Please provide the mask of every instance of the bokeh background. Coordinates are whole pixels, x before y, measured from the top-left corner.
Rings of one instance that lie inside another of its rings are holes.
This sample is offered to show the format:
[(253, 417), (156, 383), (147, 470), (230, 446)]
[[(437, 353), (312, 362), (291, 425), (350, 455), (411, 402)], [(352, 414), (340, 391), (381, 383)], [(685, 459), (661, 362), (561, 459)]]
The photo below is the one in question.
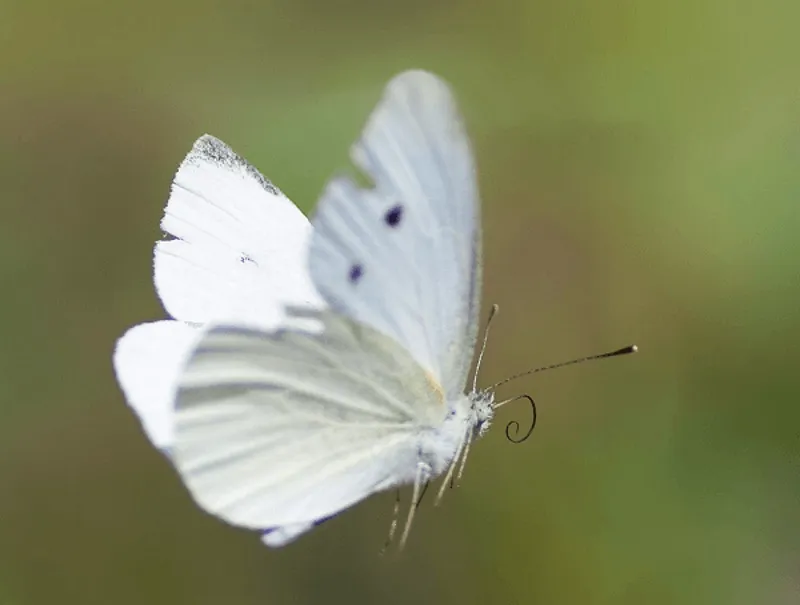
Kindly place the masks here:
[[(787, 604), (800, 602), (800, 311), (800, 41), (797, 2), (720, 0), (645, 2), (597, 0), (216, 1), (115, 3), (92, 0), (1, 0), (0, 13), (0, 605), (362, 603)], [(474, 448), (462, 485), (438, 509), (424, 503), (405, 553), (379, 558), (391, 515), (392, 495), (375, 496), (281, 551), (269, 551), (253, 534), (230, 527), (198, 510), (164, 458), (150, 447), (115, 383), (110, 358), (115, 339), (133, 323), (164, 317), (151, 282), (151, 251), (173, 173), (196, 137), (210, 131), (250, 160), (308, 213), (330, 174), (347, 164), (347, 151), (389, 77), (412, 66), (434, 70), (453, 84), (475, 144), (483, 199), (486, 269), (484, 304), (501, 304), (481, 380), (485, 385), (532, 366), (637, 342), (641, 354), (538, 375), (504, 387), (506, 396), (526, 390), (537, 398), (540, 420), (531, 440), (519, 446), (506, 442), (501, 425), (529, 413), (525, 406), (504, 409), (496, 429)]]

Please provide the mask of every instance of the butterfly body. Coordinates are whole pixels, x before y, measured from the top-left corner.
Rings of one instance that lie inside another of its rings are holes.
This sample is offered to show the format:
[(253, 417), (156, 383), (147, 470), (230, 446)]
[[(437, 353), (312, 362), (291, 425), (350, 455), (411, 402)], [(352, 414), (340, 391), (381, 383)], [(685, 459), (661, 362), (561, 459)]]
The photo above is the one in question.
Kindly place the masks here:
[(494, 398), (491, 393), (478, 391), (463, 395), (447, 403), (448, 412), (441, 424), (421, 433), (419, 439), (419, 462), (425, 463), (430, 469), (432, 476), (438, 476), (454, 463), (460, 448), (470, 439), (482, 436), (485, 432), (493, 415), (492, 405)]

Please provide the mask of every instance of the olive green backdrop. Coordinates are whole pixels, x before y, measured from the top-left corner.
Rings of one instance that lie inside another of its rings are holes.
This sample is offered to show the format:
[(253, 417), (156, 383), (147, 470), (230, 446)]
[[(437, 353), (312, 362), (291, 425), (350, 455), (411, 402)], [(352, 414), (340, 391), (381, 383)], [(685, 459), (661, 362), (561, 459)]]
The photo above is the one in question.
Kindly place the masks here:
[[(800, 602), (800, 346), (800, 208), (800, 4), (787, 1), (696, 0), (671, 2), (414, 0), (133, 2), (0, 0), (0, 605), (509, 603), (514, 604), (790, 604)], [(151, 251), (173, 173), (196, 137), (207, 131), (221, 138), (257, 166), (308, 213), (328, 176), (347, 163), (347, 150), (389, 77), (412, 66), (431, 69), (450, 81), (463, 108), (477, 155), (483, 201), (486, 271), (484, 302), (501, 304), (481, 379), (485, 385), (529, 367), (637, 342), (640, 354), (541, 375), (504, 386), (502, 395), (530, 392), (538, 401), (539, 423), (530, 441), (514, 446), (502, 435), (505, 422), (528, 417), (525, 406), (505, 408), (494, 429), (474, 448), (461, 488), (448, 493), (441, 508), (424, 503), (405, 553), (379, 558), (391, 515), (392, 495), (377, 495), (281, 551), (269, 551), (250, 533), (232, 528), (197, 510), (165, 459), (148, 445), (116, 385), (109, 358), (116, 338), (132, 324), (164, 316), (151, 283)]]

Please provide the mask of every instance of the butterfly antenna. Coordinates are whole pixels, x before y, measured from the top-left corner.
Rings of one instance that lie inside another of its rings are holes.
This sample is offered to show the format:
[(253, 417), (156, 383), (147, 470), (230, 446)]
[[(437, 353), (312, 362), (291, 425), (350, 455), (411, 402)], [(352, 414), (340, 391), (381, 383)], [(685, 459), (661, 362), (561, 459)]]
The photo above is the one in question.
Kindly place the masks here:
[(506, 383), (524, 376), (544, 371), (581, 363), (588, 361), (624, 355), (634, 353), (638, 351), (637, 345), (632, 345), (610, 352), (579, 358), (568, 361), (550, 365), (519, 373), (503, 380), (489, 387), (493, 390)]
[(499, 304), (493, 304), (485, 327), (482, 345), (479, 354), (473, 378), (472, 391), (475, 392), (477, 388), (477, 382), (478, 374), (483, 358), (485, 351), (487, 345), (490, 327), (493, 319), (499, 310)]

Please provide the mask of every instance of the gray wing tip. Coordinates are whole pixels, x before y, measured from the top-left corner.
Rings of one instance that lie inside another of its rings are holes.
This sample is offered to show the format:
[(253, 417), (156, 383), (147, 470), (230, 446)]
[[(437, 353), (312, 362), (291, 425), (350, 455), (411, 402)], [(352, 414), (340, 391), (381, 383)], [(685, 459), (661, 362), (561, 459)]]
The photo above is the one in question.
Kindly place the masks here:
[(237, 165), (243, 161), (230, 147), (221, 140), (209, 134), (204, 134), (195, 141), (184, 162), (194, 164), (201, 162), (209, 162), (220, 165), (229, 166)]
[(209, 134), (205, 134), (197, 139), (178, 170), (178, 174), (187, 166), (200, 166), (204, 164), (210, 164), (233, 171), (239, 171), (259, 183), (265, 190), (274, 195), (282, 195), (279, 189), (252, 165), (229, 146), (221, 140)]

